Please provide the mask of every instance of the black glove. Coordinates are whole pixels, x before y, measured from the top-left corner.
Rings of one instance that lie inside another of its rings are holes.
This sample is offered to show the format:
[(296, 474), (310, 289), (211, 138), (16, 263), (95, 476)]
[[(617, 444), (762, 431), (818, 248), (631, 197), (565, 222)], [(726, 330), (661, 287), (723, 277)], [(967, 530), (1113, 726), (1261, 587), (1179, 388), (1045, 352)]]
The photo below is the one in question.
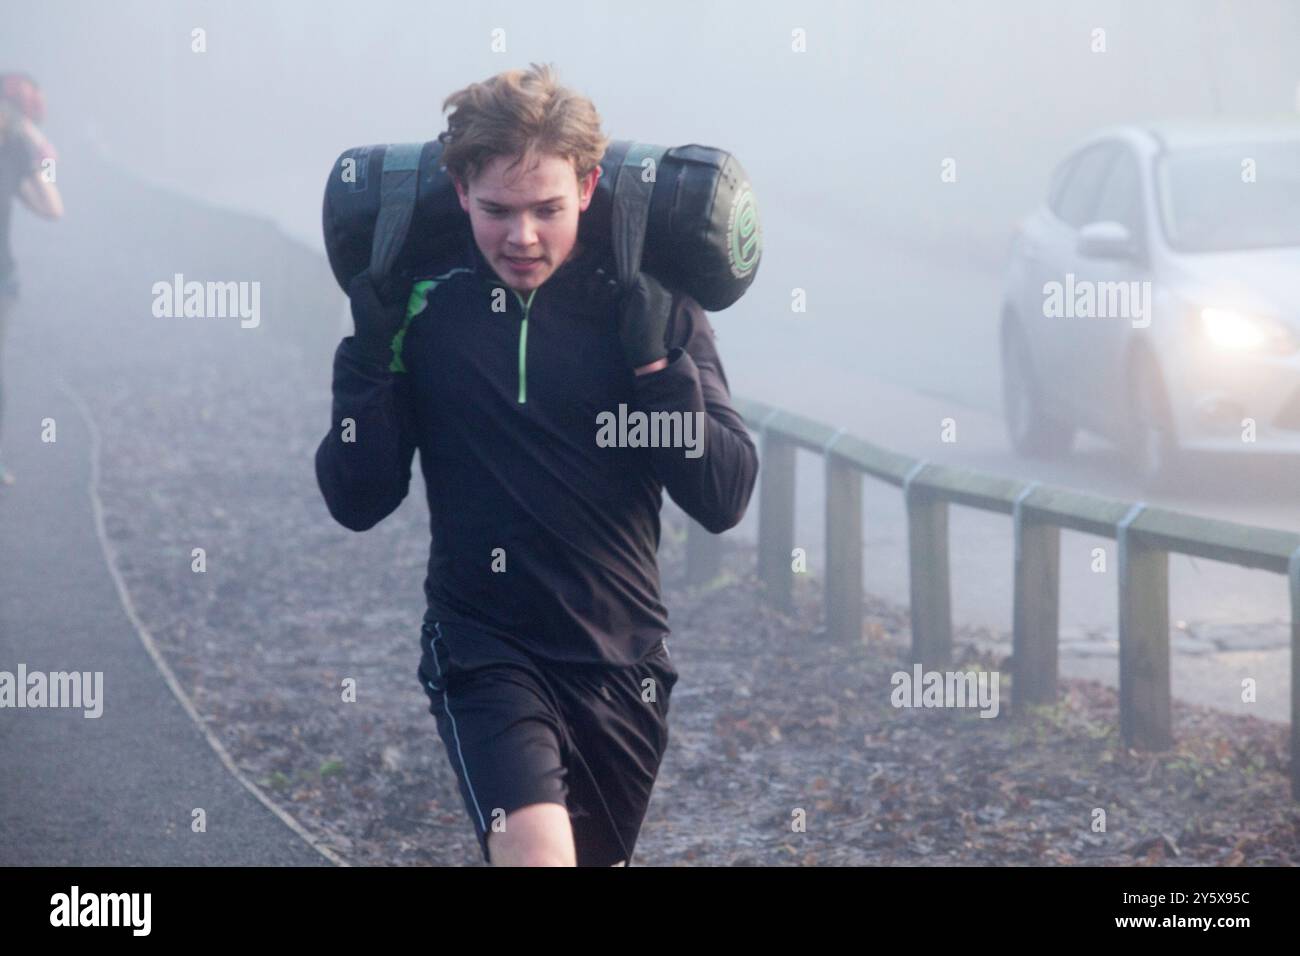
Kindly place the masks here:
[(354, 340), (360, 353), (369, 361), (388, 367), (393, 358), (392, 340), (404, 325), (410, 290), (409, 279), (403, 275), (391, 278), (377, 289), (368, 270), (364, 270), (350, 281), (348, 290), (355, 331)]
[(619, 334), (625, 361), (632, 370), (666, 357), (668, 352), (665, 342), (667, 327), (672, 314), (673, 293), (651, 276), (642, 272), (633, 284), (622, 290), (619, 303)]

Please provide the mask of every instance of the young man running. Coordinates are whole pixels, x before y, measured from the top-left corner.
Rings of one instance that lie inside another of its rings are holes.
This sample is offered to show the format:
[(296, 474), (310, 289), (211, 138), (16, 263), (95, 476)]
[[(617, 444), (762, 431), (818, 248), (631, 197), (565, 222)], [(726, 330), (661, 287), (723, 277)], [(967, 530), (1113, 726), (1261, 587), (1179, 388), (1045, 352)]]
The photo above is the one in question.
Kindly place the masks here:
[[(742, 520), (757, 476), (757, 456), (742, 419), (729, 405), (729, 391), (706, 314), (690, 296), (672, 293), (646, 274), (630, 289), (616, 287), (611, 257), (577, 243), (579, 214), (590, 204), (607, 144), (591, 101), (557, 85), (549, 67), (505, 72), (453, 94), (442, 156), (473, 229), (461, 254), (393, 290), (378, 290), (364, 273), (350, 289), (356, 333), (340, 342), (334, 361), (332, 426), (316, 453), (317, 476), (331, 515), (349, 529), (367, 530), (393, 511), (407, 494), (414, 449), (419, 448), (432, 532), (419, 674), (486, 861), (499, 865), (621, 865), (630, 861), (667, 741), (668, 700), (677, 675), (663, 639), (669, 632), (657, 566), (662, 490), (709, 530), (718, 534)], [(618, 415), (620, 409), (675, 413), (702, 424), (702, 450), (598, 442), (600, 415)]]

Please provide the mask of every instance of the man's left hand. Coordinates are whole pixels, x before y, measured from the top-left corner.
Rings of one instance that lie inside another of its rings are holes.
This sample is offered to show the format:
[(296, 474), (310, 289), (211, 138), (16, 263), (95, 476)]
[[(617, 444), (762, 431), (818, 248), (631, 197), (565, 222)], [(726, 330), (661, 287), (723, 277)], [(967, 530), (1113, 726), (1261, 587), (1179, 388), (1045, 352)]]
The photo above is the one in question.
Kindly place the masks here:
[(635, 282), (622, 292), (619, 308), (619, 335), (626, 364), (637, 374), (645, 374), (667, 365), (666, 331), (672, 313), (673, 293), (651, 276), (642, 272)]

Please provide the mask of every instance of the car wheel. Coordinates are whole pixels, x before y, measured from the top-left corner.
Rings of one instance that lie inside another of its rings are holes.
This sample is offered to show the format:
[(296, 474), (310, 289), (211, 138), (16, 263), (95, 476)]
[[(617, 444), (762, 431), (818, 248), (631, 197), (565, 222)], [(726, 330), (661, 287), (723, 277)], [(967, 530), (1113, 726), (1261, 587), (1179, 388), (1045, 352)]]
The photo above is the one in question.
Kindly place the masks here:
[(1148, 352), (1138, 352), (1130, 368), (1129, 389), (1131, 424), (1127, 453), (1132, 473), (1147, 490), (1168, 490), (1175, 484), (1182, 456), (1174, 432), (1171, 411), (1161, 375), (1154, 359)]
[(1023, 457), (1044, 458), (1067, 454), (1073, 446), (1076, 427), (1049, 417), (1044, 413), (1044, 404), (1027, 345), (1022, 334), (1013, 323), (1005, 327), (1002, 339), (1002, 386), (1003, 412), (1010, 441), (1015, 452)]

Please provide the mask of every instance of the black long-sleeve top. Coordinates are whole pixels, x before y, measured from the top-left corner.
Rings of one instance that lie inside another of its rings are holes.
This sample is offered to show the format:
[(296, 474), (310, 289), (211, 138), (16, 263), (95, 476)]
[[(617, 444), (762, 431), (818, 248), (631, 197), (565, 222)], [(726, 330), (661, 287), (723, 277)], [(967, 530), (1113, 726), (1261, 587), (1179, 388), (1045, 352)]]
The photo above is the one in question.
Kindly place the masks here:
[[(364, 357), (350, 335), (334, 353), (332, 426), (315, 454), (318, 481), (330, 514), (349, 530), (366, 531), (392, 512), (408, 493), (413, 453), (419, 448), (433, 536), (425, 583), (426, 621), (459, 622), (543, 660), (624, 665), (639, 662), (669, 631), (657, 563), (663, 488), (683, 510), (714, 534), (732, 527), (743, 517), (757, 477), (757, 453), (742, 419), (729, 403), (729, 389), (706, 314), (690, 295), (674, 294), (667, 367), (638, 377), (627, 367), (620, 348), (609, 261), (588, 248), (575, 255), (527, 297), (501, 282), (470, 236), (462, 254), (413, 282), (404, 329), (395, 339), (387, 367)], [(611, 419), (635, 420), (634, 412), (704, 412), (702, 454), (680, 447), (609, 446)]]

